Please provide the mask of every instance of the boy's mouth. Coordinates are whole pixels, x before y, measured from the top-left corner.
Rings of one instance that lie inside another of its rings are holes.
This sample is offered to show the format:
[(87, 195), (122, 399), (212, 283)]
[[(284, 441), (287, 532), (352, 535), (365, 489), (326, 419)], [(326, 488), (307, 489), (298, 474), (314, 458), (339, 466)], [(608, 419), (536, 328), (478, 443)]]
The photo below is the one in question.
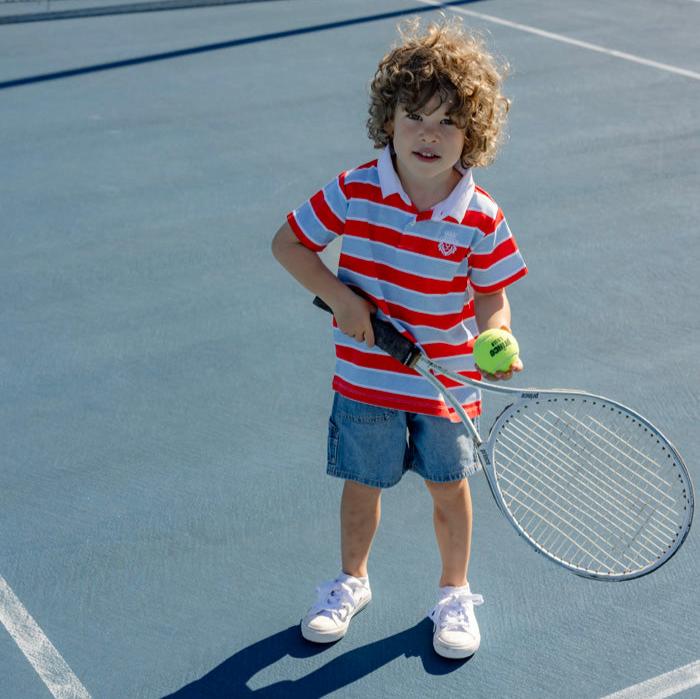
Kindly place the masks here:
[(420, 160), (424, 162), (433, 162), (439, 159), (440, 156), (430, 151), (414, 151), (413, 154)]

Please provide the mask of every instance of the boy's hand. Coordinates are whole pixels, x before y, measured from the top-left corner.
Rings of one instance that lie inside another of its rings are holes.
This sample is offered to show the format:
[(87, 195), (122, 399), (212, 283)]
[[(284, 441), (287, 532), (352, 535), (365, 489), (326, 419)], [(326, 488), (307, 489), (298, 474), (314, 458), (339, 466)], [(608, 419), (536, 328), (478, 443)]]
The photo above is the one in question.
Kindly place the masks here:
[(495, 374), (491, 374), (483, 370), (477, 365), (476, 368), (481, 374), (483, 378), (493, 381), (502, 380), (511, 380), (513, 373), (523, 372), (524, 366), (519, 357), (512, 362), (510, 369), (506, 372), (496, 372)]
[(371, 323), (371, 315), (376, 310), (372, 303), (352, 292), (333, 306), (333, 312), (338, 326), (342, 332), (360, 342), (365, 342), (369, 348), (374, 347), (374, 335)]

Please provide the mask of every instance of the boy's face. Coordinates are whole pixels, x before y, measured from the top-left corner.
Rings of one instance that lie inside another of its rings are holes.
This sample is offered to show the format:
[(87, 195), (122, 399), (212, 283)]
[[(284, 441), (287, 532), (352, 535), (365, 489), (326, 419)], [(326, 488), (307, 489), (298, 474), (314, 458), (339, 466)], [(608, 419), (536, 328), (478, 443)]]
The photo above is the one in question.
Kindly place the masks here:
[(446, 114), (451, 106), (449, 102), (441, 103), (439, 96), (435, 95), (419, 112), (407, 112), (403, 105), (398, 104), (393, 120), (386, 125), (387, 131), (392, 137), (400, 177), (408, 177), (415, 182), (435, 182), (452, 177), (453, 168), (460, 160), (465, 140), (464, 131)]

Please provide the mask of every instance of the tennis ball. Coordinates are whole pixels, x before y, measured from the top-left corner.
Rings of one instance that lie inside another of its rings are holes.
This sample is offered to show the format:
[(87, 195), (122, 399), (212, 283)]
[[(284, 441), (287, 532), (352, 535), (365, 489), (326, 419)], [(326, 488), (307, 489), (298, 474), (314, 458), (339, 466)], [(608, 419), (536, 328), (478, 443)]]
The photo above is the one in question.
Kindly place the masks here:
[(518, 343), (513, 335), (502, 329), (488, 329), (479, 335), (473, 346), (473, 355), (476, 363), (480, 369), (491, 374), (498, 372), (508, 372), (514, 360), (518, 357), (519, 351)]

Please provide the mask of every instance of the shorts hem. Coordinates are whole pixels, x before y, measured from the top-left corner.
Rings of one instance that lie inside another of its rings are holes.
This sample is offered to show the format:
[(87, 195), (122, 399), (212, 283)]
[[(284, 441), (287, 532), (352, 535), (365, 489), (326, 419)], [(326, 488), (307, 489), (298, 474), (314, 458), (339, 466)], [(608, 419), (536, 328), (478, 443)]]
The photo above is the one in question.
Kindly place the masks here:
[(464, 468), (461, 471), (443, 476), (435, 476), (431, 477), (420, 472), (414, 468), (413, 471), (422, 478), (429, 481), (437, 483), (446, 483), (461, 480), (465, 480), (474, 475), (480, 471), (480, 467)]
[(360, 477), (355, 474), (328, 467), (325, 472), (331, 476), (354, 481), (371, 487), (380, 488), (389, 488), (396, 485), (402, 479), (400, 478), (392, 482)]

